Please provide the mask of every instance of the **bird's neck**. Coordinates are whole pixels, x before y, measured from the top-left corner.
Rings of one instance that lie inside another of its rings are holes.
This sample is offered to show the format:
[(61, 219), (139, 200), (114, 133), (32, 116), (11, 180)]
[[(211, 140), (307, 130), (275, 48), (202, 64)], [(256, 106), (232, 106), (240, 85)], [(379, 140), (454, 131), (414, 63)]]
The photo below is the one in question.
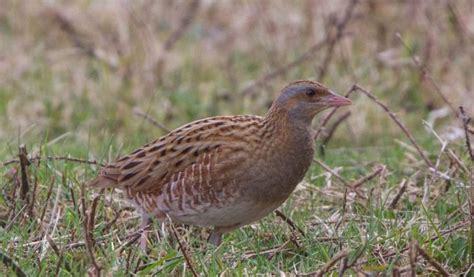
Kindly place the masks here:
[(310, 123), (302, 122), (291, 117), (288, 112), (282, 109), (271, 109), (264, 118), (262, 122), (263, 126), (262, 131), (263, 136), (260, 136), (262, 143), (258, 152), (261, 156), (260, 158), (272, 165), (268, 170), (271, 173), (268, 175), (270, 185), (264, 188), (268, 195), (272, 195), (276, 198), (281, 197), (286, 198), (288, 195), (303, 178), (312, 161), (314, 153), (313, 142), (310, 129)]
[(289, 139), (294, 136), (301, 137), (302, 133), (306, 133), (311, 132), (311, 126), (312, 118), (308, 118), (294, 115), (289, 111), (274, 104), (270, 109), (265, 116), (263, 121), (265, 125), (272, 126), (272, 128), (275, 128), (275, 131), (280, 131), (282, 135), (288, 136)]
[(312, 159), (313, 158), (307, 155), (312, 155), (313, 151), (314, 143), (312, 138), (311, 123), (291, 116), (286, 109), (270, 109), (263, 121), (265, 133), (267, 134), (267, 139), (264, 138), (263, 144), (274, 145), (268, 148), (275, 151), (272, 151), (275, 158), (291, 159), (294, 158), (296, 163), (303, 156), (308, 159)]

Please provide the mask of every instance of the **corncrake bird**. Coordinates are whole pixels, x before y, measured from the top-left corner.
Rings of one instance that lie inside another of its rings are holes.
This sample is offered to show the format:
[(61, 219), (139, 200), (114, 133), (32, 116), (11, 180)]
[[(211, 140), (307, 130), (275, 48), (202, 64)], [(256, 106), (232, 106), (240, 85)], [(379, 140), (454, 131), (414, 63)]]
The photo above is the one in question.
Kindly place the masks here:
[[(208, 241), (218, 246), (221, 242), (223, 234), (258, 220), (273, 211), (283, 203), (303, 178), (312, 161), (314, 153), (314, 144), (311, 128), (311, 123), (315, 115), (328, 108), (352, 104), (349, 99), (337, 95), (318, 82), (303, 80), (293, 82), (285, 87), (264, 116), (246, 115), (210, 117), (189, 123), (117, 160), (103, 167), (98, 176), (88, 184), (97, 188), (116, 188), (122, 190), (141, 212), (144, 226), (148, 225), (152, 217), (162, 221), (168, 216), (174, 221), (185, 224), (203, 226), (214, 226)], [(146, 234), (141, 239), (141, 247), (146, 247)]]

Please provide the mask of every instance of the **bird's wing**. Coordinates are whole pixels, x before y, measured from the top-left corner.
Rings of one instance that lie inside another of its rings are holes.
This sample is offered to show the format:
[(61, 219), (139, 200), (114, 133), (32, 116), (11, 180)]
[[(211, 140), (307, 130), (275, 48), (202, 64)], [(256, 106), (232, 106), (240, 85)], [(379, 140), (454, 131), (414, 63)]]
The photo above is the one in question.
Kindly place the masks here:
[(249, 146), (256, 137), (262, 118), (257, 116), (222, 116), (195, 121), (183, 126), (162, 137), (155, 141), (140, 148), (128, 155), (102, 168), (98, 177), (90, 182), (90, 186), (101, 187), (112, 187), (124, 189), (134, 194), (138, 192), (158, 192), (164, 189), (165, 184), (170, 183), (179, 176), (188, 178), (185, 184), (197, 184), (203, 180), (211, 185), (223, 182), (240, 169), (244, 170), (245, 163), (252, 154)]

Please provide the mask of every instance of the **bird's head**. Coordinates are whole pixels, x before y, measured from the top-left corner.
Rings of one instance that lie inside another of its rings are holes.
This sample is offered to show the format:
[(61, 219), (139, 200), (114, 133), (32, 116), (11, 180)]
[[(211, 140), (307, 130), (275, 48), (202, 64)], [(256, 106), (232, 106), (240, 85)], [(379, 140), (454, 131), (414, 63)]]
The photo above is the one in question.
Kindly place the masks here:
[(273, 104), (272, 109), (282, 110), (287, 112), (289, 117), (294, 120), (301, 121), (305, 123), (310, 124), (314, 116), (318, 113), (328, 108), (349, 105), (353, 102), (349, 99), (336, 94), (321, 84), (317, 82), (306, 80), (302, 80), (293, 82), (286, 86), (282, 91), (280, 95)]

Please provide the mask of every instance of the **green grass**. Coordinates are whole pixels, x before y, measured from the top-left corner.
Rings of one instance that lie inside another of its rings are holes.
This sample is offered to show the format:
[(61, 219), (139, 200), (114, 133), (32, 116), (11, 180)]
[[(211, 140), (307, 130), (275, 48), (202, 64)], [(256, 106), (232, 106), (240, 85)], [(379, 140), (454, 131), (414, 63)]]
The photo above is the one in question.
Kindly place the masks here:
[[(472, 3), (468, 1), (433, 1), (429, 3), (384, 1), (359, 1), (342, 39), (336, 43), (325, 77), (319, 78), (318, 73), (327, 53), (326, 46), (307, 59), (271, 78), (249, 95), (241, 94), (247, 86), (295, 60), (326, 35), (333, 18), (344, 14), (346, 1), (259, 1), (203, 2), (194, 18), (165, 56), (161, 77), (154, 66), (163, 43), (179, 26), (181, 18), (185, 17), (187, 4), (179, 1), (130, 1), (126, 2), (76, 0), (66, 4), (3, 0), (0, 19), (0, 161), (17, 159), (19, 144), (25, 144), (32, 156), (70, 157), (103, 162), (111, 161), (164, 134), (133, 112), (136, 107), (171, 129), (200, 118), (217, 115), (240, 114), (264, 114), (279, 90), (290, 81), (304, 78), (317, 79), (341, 95), (355, 83), (368, 89), (394, 112), (416, 139), (432, 162), (437, 160), (441, 147), (439, 141), (422, 123), (446, 105), (437, 92), (433, 79), (454, 106), (464, 105), (470, 115), (474, 113), (472, 49), (472, 30), (466, 28), (472, 20)], [(317, 157), (342, 176), (350, 184), (372, 172), (379, 165), (385, 166), (384, 173), (361, 185), (358, 194), (346, 189), (343, 183), (314, 163), (304, 181), (280, 209), (307, 235), (295, 238), (289, 225), (273, 214), (252, 225), (226, 235), (223, 243), (218, 249), (206, 243), (208, 229), (177, 226), (182, 241), (186, 246), (194, 268), (203, 275), (247, 276), (286, 273), (300, 274), (317, 271), (343, 249), (349, 250), (347, 275), (378, 273), (389, 275), (396, 269), (407, 275), (411, 269), (408, 248), (414, 240), (436, 261), (453, 275), (466, 274), (472, 261), (474, 243), (470, 238), (468, 191), (472, 176), (462, 168), (471, 169), (463, 135), (459, 135), (459, 119), (451, 113), (434, 120), (434, 130), (444, 138), (451, 136), (447, 148), (459, 158), (461, 165), (446, 152), (441, 154), (438, 170), (451, 180), (439, 178), (429, 170), (402, 132), (385, 112), (362, 94), (354, 92), (350, 117), (340, 125), (322, 152), (317, 144)], [(11, 275), (14, 268), (4, 261), (7, 256), (27, 275), (52, 276), (86, 275), (92, 268), (91, 257), (84, 244), (85, 234), (80, 185), (97, 175), (98, 166), (74, 162), (43, 159), (28, 166), (31, 210), (19, 196), (20, 168), (17, 162), (0, 168), (0, 275)], [(139, 229), (139, 217), (118, 192), (106, 191), (98, 201), (93, 236), (96, 242), (93, 252), (104, 273), (111, 275), (191, 275), (176, 241), (171, 239), (169, 228), (164, 228), (167, 237), (158, 241), (154, 232), (149, 254), (143, 254), (137, 243), (128, 245), (130, 235)], [(437, 275), (434, 267), (418, 254), (415, 269), (419, 275)], [(116, 58), (118, 64), (112, 67), (102, 58), (86, 51), (88, 47)], [(404, 179), (407, 187), (393, 210), (389, 207)], [(99, 192), (86, 189), (84, 199), (88, 209)], [(428, 74), (423, 76), (410, 60), (416, 56)], [(327, 274), (337, 276), (339, 262)], [(411, 52), (395, 37), (401, 34)], [(319, 115), (315, 121), (316, 128), (325, 115)], [(342, 110), (327, 124), (332, 126)], [(68, 30), (63, 23), (69, 23), (75, 30)], [(425, 193), (425, 182), (431, 185)], [(66, 22), (55, 17), (57, 12)]]
[[(470, 245), (466, 226), (435, 239), (439, 233), (467, 220), (460, 208), (467, 200), (466, 188), (454, 183), (446, 191), (447, 183), (438, 179), (432, 186), (432, 198), (424, 208), (421, 203), (422, 184), (410, 184), (395, 210), (388, 205), (398, 190), (398, 186), (402, 178), (409, 178), (417, 169), (406, 170), (405, 149), (393, 144), (379, 147), (349, 148), (328, 148), (324, 159), (328, 166), (341, 168), (340, 174), (348, 180), (354, 180), (371, 172), (371, 163), (382, 163), (388, 166), (384, 183), (377, 177), (363, 185), (361, 191), (368, 199), (348, 197), (342, 222), (340, 217), (334, 215), (343, 213), (342, 197), (344, 188), (333, 176), (330, 188), (322, 175), (326, 172), (318, 166), (313, 166), (307, 175), (305, 184), (293, 194), (281, 209), (287, 215), (306, 233), (305, 238), (298, 234), (297, 245), (291, 240), (292, 230), (278, 217), (271, 215), (258, 222), (227, 235), (221, 247), (217, 248), (206, 243), (206, 234), (201, 228), (193, 227), (183, 229), (179, 228), (182, 241), (186, 244), (195, 269), (208, 275), (215, 275), (225, 271), (234, 275), (241, 275), (274, 272), (309, 272), (317, 270), (342, 248), (349, 249), (348, 263), (357, 256), (361, 264), (359, 268), (367, 272), (388, 272), (407, 262), (405, 249), (412, 240), (416, 241), (451, 272), (463, 272), (469, 262)], [(8, 220), (3, 220), (0, 232), (2, 252), (12, 258), (27, 274), (52, 275), (58, 270), (61, 276), (84, 275), (92, 266), (84, 244), (69, 250), (67, 246), (84, 240), (83, 215), (81, 211), (81, 184), (93, 176), (96, 170), (95, 166), (59, 161), (42, 161), (39, 166), (35, 165), (30, 166), (31, 181), (38, 184), (33, 214), (21, 212), (24, 202), (17, 198)], [(120, 276), (136, 270), (138, 274), (175, 274), (183, 271), (184, 258), (175, 240), (166, 239), (151, 242), (149, 254), (143, 255), (137, 243), (121, 248), (127, 242), (126, 236), (139, 229), (139, 219), (133, 211), (124, 211), (115, 223), (109, 226), (117, 211), (128, 206), (118, 193), (107, 192), (98, 202), (96, 224), (93, 234), (98, 243), (94, 251), (97, 260), (105, 272), (112, 272)], [(8, 197), (14, 188), (13, 182), (3, 179), (3, 194), (0, 198), (0, 207), (11, 207), (11, 201)], [(97, 192), (86, 189), (86, 201), (89, 208)], [(41, 243), (47, 234), (57, 246), (58, 253), (47, 243)], [(61, 152), (50, 147), (42, 146), (43, 153), (53, 155)], [(283, 248), (272, 254), (255, 254), (285, 244)], [(9, 166), (1, 170), (4, 176), (15, 167)], [(379, 257), (390, 253), (394, 255), (382, 262)], [(467, 176), (458, 176), (460, 181), (467, 182)], [(46, 208), (43, 221), (38, 220)], [(19, 214), (13, 221), (12, 214)], [(158, 230), (160, 225), (155, 223), (154, 227)], [(347, 273), (356, 274), (350, 268)], [(431, 150), (436, 151), (437, 147), (433, 146)], [(47, 198), (50, 188), (52, 194)], [(167, 231), (168, 238), (172, 235)]]

